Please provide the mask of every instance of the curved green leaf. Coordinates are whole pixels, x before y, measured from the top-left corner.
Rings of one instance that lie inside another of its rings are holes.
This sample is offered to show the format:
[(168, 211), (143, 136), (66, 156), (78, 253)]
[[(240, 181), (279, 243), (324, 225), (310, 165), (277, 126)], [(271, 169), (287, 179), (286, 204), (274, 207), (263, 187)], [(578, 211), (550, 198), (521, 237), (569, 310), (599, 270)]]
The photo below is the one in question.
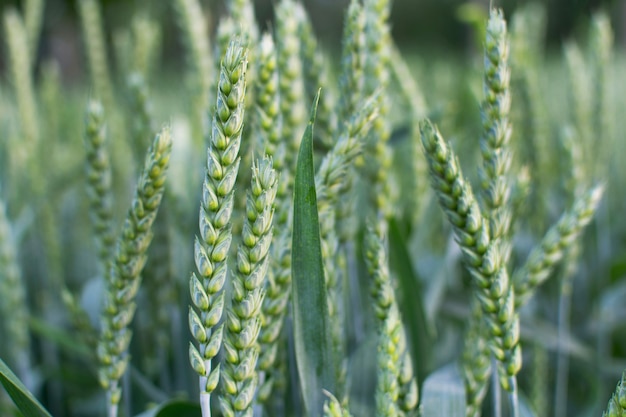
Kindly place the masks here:
[(50, 413), (44, 408), (27, 388), (23, 384), (19, 379), (10, 369), (2, 359), (0, 359), (0, 382), (3, 386), (17, 407), (24, 417), (51, 417)]
[(329, 341), (328, 322), (329, 318), (322, 258), (314, 174), (313, 149), (313, 127), (319, 96), (319, 91), (311, 110), (311, 116), (301, 142), (297, 163), (294, 188), (294, 204), (292, 258), (292, 271), (293, 323), (296, 359), (305, 407), (309, 416), (321, 416), (324, 398), (322, 392), (323, 388), (334, 393), (332, 354)]
[(431, 362), (431, 349), (435, 334), (435, 328), (427, 321), (423, 300), (423, 293), (420, 282), (415, 273), (408, 250), (402, 237), (396, 219), (391, 219), (389, 226), (389, 246), (390, 266), (398, 279), (399, 287), (397, 293), (399, 305), (409, 340), (410, 355), (415, 368), (415, 373), (418, 379), (418, 386), (421, 387), (426, 374), (431, 371), (428, 367)]

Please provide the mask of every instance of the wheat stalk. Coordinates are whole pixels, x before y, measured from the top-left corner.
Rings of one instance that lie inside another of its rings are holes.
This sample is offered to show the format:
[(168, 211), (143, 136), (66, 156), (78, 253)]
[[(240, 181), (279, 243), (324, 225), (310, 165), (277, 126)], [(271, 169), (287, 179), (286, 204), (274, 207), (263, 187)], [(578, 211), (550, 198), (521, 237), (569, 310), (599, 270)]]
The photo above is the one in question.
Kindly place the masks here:
[(287, 144), (282, 135), (282, 116), (280, 110), (280, 97), (278, 79), (277, 55), (271, 34), (266, 33), (262, 36), (257, 52), (257, 79), (256, 88), (257, 116), (256, 123), (260, 138), (259, 143), (260, 153), (271, 157), (274, 169), (279, 173), (280, 177), (276, 193), (274, 220), (275, 228), (278, 232), (271, 249), (270, 264), (267, 277), (266, 292), (261, 311), (261, 331), (259, 336), (260, 350), (257, 366), (261, 373), (257, 398), (258, 402), (266, 402), (270, 397), (277, 374), (275, 365), (277, 356), (279, 338), (283, 326), (291, 291), (290, 223), (289, 219), (291, 204), (288, 187), (292, 173), (286, 165), (286, 152)]
[(173, 5), (178, 26), (184, 37), (183, 41), (186, 51), (187, 66), (191, 68), (191, 74), (189, 74), (189, 89), (193, 91), (192, 98), (192, 108), (193, 137), (197, 144), (202, 143), (202, 135), (205, 128), (203, 119), (209, 110), (209, 107), (214, 69), (209, 40), (208, 19), (205, 15), (198, 0), (174, 0)]
[(229, 0), (227, 3), (228, 10), (240, 33), (245, 33), (249, 38), (250, 43), (254, 44), (258, 41), (260, 32), (256, 20), (254, 10), (254, 3), (250, 0)]
[(600, 169), (608, 158), (610, 133), (609, 128), (610, 124), (608, 106), (608, 92), (610, 87), (609, 72), (610, 63), (612, 58), (613, 34), (609, 18), (605, 13), (599, 12), (592, 17), (589, 38), (591, 53), (592, 95), (592, 120), (593, 136), (597, 138), (600, 142), (600, 148), (594, 152), (597, 156), (596, 163)]
[(100, 7), (96, 0), (78, 0), (78, 6), (88, 63), (91, 81), (97, 97), (101, 97), (104, 103), (105, 108), (111, 109), (113, 105), (114, 99), (109, 72), (106, 48), (106, 43), (103, 31), (103, 25)]
[[(337, 132), (340, 132), (359, 107), (363, 97), (363, 76), (365, 39), (364, 35), (365, 17), (362, 5), (356, 0), (352, 0), (346, 13), (342, 41), (341, 70), (338, 86), (339, 96), (336, 110), (338, 117)], [(344, 181), (347, 192), (337, 201), (335, 215), (335, 223), (336, 231), (339, 242), (339, 250), (336, 255), (337, 268), (344, 277), (348, 277), (348, 250), (349, 242), (355, 241), (359, 220), (354, 214), (356, 210), (356, 168), (349, 167)]]
[(131, 28), (133, 43), (133, 48), (130, 71), (135, 71), (142, 75), (143, 79), (148, 79), (159, 60), (160, 56), (159, 48), (162, 42), (162, 29), (157, 22), (143, 15), (139, 15), (133, 19)]
[[(490, 327), (495, 325), (499, 327), (495, 335), (501, 337), (498, 343), (504, 354), (504, 358), (497, 358), (503, 363), (499, 369), (503, 386), (516, 397), (516, 377), (521, 365), (521, 355), (519, 343), (519, 318), (507, 303), (513, 303), (514, 295), (513, 288), (509, 281), (506, 270), (511, 251), (510, 232), (512, 217), (510, 199), (512, 188), (510, 182), (511, 151), (509, 146), (512, 130), (509, 120), (511, 100), (509, 87), (510, 73), (508, 65), (509, 45), (507, 37), (506, 21), (501, 10), (491, 10), (486, 32), (484, 80), (483, 86), (484, 98), (481, 108), (483, 131), (480, 142), (480, 146), (483, 162), (479, 170), (483, 208), (482, 212), (489, 223), (490, 249), (496, 252), (499, 264), (494, 274), (496, 278), (490, 285), (491, 296), (497, 307), (490, 318)], [(515, 416), (518, 412), (516, 398), (512, 397)], [(492, 294), (502, 293), (504, 299), (498, 300)]]
[[(384, 413), (380, 408), (377, 415), (412, 415), (417, 408), (418, 400), (418, 391), (412, 363), (407, 347), (406, 333), (405, 332), (388, 266), (388, 254), (381, 231), (369, 226), (365, 240), (365, 259), (368, 272), (373, 279), (370, 292), (375, 303), (374, 310), (378, 322), (380, 338), (378, 347), (379, 351), (379, 380), (376, 400), (378, 409), (380, 401)], [(391, 405), (390, 398), (395, 398)]]
[(140, 176), (134, 198), (118, 240), (113, 263), (106, 283), (105, 304), (102, 320), (102, 325), (98, 347), (98, 357), (100, 361), (100, 383), (107, 392), (107, 402), (110, 417), (117, 416), (121, 392), (119, 382), (127, 367), (129, 359), (128, 350), (132, 335), (129, 326), (135, 314), (136, 305), (134, 301), (141, 282), (140, 274), (147, 260), (146, 254), (152, 238), (151, 228), (157, 213), (163, 194), (171, 147), (171, 139), (169, 129), (165, 127), (155, 138), (146, 158), (143, 171)]
[(44, 0), (26, 0), (24, 3), (24, 22), (27, 35), (30, 54), (30, 62), (36, 62), (37, 55), (43, 20), (43, 15), (45, 3)]
[(90, 216), (101, 262), (104, 270), (108, 272), (107, 266), (111, 260), (115, 241), (112, 222), (112, 202), (110, 157), (106, 147), (106, 130), (104, 116), (104, 109), (101, 103), (97, 101), (92, 101), (87, 105), (85, 128), (86, 164), (87, 192), (90, 209)]
[(263, 159), (253, 164), (251, 187), (247, 200), (246, 216), (242, 236), (242, 243), (239, 247), (237, 258), (237, 272), (233, 281), (232, 304), (228, 311), (224, 345), (225, 368), (222, 373), (222, 385), (225, 393), (219, 400), (225, 416), (252, 416), (252, 404), (258, 385), (258, 375), (256, 370), (260, 347), (257, 341), (261, 328), (261, 308), (265, 294), (264, 288), (270, 259), (269, 254), (272, 237), (273, 209), (278, 180), (270, 159)]
[(535, 289), (549, 277), (556, 263), (561, 260), (564, 254), (574, 243), (586, 225), (591, 221), (602, 196), (604, 187), (599, 185), (590, 189), (574, 203), (572, 207), (561, 216), (555, 225), (550, 228), (537, 247), (533, 249), (523, 266), (514, 273), (512, 279), (517, 297), (515, 301), (518, 307), (523, 306), (532, 295)]
[(210, 396), (219, 381), (220, 371), (219, 364), (215, 369), (211, 369), (211, 361), (217, 354), (222, 343), (223, 326), (218, 324), (222, 316), (224, 304), (224, 294), (222, 290), (227, 276), (227, 259), (232, 238), (231, 223), (234, 199), (234, 187), (239, 167), (239, 150), (244, 118), (244, 105), (246, 85), (247, 51), (238, 40), (233, 39), (222, 61), (216, 103), (207, 155), (206, 174), (203, 184), (200, 212), (200, 237), (196, 238), (194, 247), (195, 259), (198, 275), (193, 273), (190, 280), (190, 291), (193, 304), (200, 314), (190, 306), (189, 313), (190, 332), (200, 347), (189, 344), (189, 356), (192, 367), (199, 376), (200, 390), (200, 400), (204, 416), (210, 416)]
[(392, 161), (391, 152), (387, 143), (390, 137), (391, 130), (388, 116), (389, 110), (389, 101), (387, 90), (389, 84), (390, 36), (390, 30), (388, 22), (391, 7), (389, 0), (366, 0), (364, 4), (365, 22), (364, 30), (365, 36), (364, 66), (363, 71), (364, 78), (363, 97), (368, 97), (378, 91), (383, 92), (377, 95), (380, 116), (375, 122), (369, 138), (366, 159), (367, 170), (371, 184), (370, 199), (378, 215), (382, 219), (391, 216), (393, 209), (393, 198), (390, 186), (389, 174)]
[(400, 415), (398, 404), (399, 394), (398, 380), (399, 372), (399, 350), (398, 345), (400, 341), (403, 330), (398, 317), (398, 313), (396, 309), (391, 309), (382, 324), (379, 336), (377, 360), (377, 381), (375, 394), (376, 412), (376, 416), (385, 417), (395, 417)]
[(593, 156), (591, 138), (591, 103), (589, 79), (589, 69), (586, 64), (581, 50), (575, 42), (567, 42), (564, 47), (564, 53), (567, 66), (568, 95), (569, 107), (569, 122), (574, 128), (578, 137), (583, 143), (585, 154), (585, 160), (590, 166), (593, 162), (590, 157)]
[[(111, 171), (109, 154), (106, 147), (106, 127), (104, 117), (104, 110), (100, 101), (90, 101), (87, 106), (85, 118), (85, 134), (86, 162), (85, 167), (87, 183), (86, 191), (88, 199), (90, 219), (97, 248), (104, 282), (108, 282), (115, 243), (115, 237), (113, 232), (112, 207)], [(61, 298), (70, 316), (73, 326), (80, 332), (81, 336), (90, 347), (97, 348), (98, 336), (85, 311), (71, 291), (64, 287), (61, 291)]]
[(421, 149), (421, 138), (419, 126), (419, 121), (426, 116), (427, 108), (424, 96), (408, 65), (402, 56), (397, 46), (393, 44), (391, 50), (390, 69), (392, 78), (397, 86), (398, 94), (402, 96), (408, 110), (410, 129), (410, 167), (409, 182), (412, 191), (408, 193), (406, 208), (406, 217), (416, 222), (420, 219), (427, 201), (427, 194), (429, 187), (426, 179), (428, 168)]
[(130, 74), (127, 81), (129, 100), (129, 109), (134, 116), (130, 119), (130, 132), (131, 148), (135, 158), (135, 162), (140, 166), (142, 157), (145, 153), (149, 145), (148, 139), (154, 134), (155, 130), (153, 119), (153, 107), (145, 80), (143, 76), (140, 72), (135, 72)]
[(542, 230), (544, 226), (544, 221), (547, 217), (545, 201), (548, 194), (546, 180), (550, 178), (548, 171), (549, 164), (545, 156), (549, 154), (547, 134), (548, 128), (546, 115), (548, 111), (544, 107), (544, 101), (540, 75), (542, 35), (545, 24), (545, 11), (540, 5), (528, 4), (513, 15), (511, 27), (511, 67), (513, 71), (513, 89), (516, 101), (517, 116), (515, 133), (517, 146), (520, 161), (530, 167), (532, 187), (529, 194), (530, 225), (533, 230)]
[(470, 318), (468, 328), (465, 335), (461, 364), (464, 381), (466, 398), (466, 417), (480, 417), (482, 409), (482, 405), (486, 394), (489, 382), (489, 377), (492, 371), (489, 346), (487, 342), (488, 334), (482, 312), (480, 303), (477, 298), (472, 299), (471, 311), (472, 317)]
[(325, 402), (323, 409), (323, 417), (351, 417), (349, 410), (343, 407), (337, 399), (330, 392), (325, 392), (328, 398)]
[(8, 363), (15, 368), (17, 375), (21, 378), (32, 388), (32, 382), (29, 376), (30, 368), (30, 338), (27, 326), (25, 326), (29, 318), (29, 314), (26, 294), (25, 281), (23, 280), (15, 249), (16, 245), (13, 239), (11, 226), (7, 217), (5, 203), (0, 198), (0, 295), (0, 315), (3, 319), (2, 325), (4, 340), (11, 342), (5, 343), (2, 350)]
[(336, 101), (330, 77), (331, 73), (324, 55), (319, 47), (311, 22), (303, 5), (296, 2), (296, 17), (299, 23), (298, 28), (301, 44), (301, 54), (306, 102), (313, 102), (320, 88), (325, 87), (320, 96), (316, 116), (316, 126), (314, 134), (316, 142), (328, 148), (332, 147), (334, 140), (333, 136), (337, 127), (337, 115), (335, 111)]
[(32, 64), (29, 53), (27, 32), (21, 17), (14, 9), (7, 9), (4, 14), (4, 27), (10, 62), (11, 76), (17, 102), (22, 136), (21, 146), (16, 149), (17, 165), (22, 166), (27, 163), (33, 168), (37, 167), (36, 163), (33, 165), (40, 139), (39, 120), (32, 78)]
[(508, 284), (509, 278), (501, 256), (499, 247), (490, 239), (488, 222), (483, 218), (470, 186), (463, 177), (454, 152), (450, 149), (436, 129), (427, 119), (421, 123), (422, 140), (429, 165), (432, 185), (439, 199), (440, 203), (454, 230), (457, 242), (461, 248), (466, 262), (466, 267), (471, 274), (478, 290), (477, 295), (491, 334), (488, 340), (490, 349), (497, 360), (505, 366), (501, 378), (502, 387), (515, 393), (514, 376), (521, 366), (521, 352), (519, 348), (519, 322), (515, 316), (513, 290)]
[(306, 123), (305, 92), (302, 63), (300, 56), (301, 42), (298, 32), (299, 22), (297, 17), (298, 9), (296, 3), (292, 0), (280, 0), (275, 9), (276, 18), (275, 41), (278, 52), (279, 85), (280, 97), (280, 105), (283, 123), (283, 130), (282, 135), (288, 143), (288, 150), (286, 156), (287, 161), (286, 165), (294, 172), (296, 162), (294, 156), (298, 151), (303, 130)]
[(342, 39), (341, 72), (338, 87), (339, 92), (338, 107), (338, 118), (341, 123), (345, 123), (358, 107), (363, 95), (364, 72), (365, 58), (365, 38), (364, 34), (365, 28), (365, 13), (363, 7), (358, 0), (351, 0), (345, 17), (344, 28)]
[(621, 417), (626, 415), (626, 373), (623, 373), (621, 379), (618, 383), (615, 391), (608, 403), (606, 409), (603, 413), (602, 417)]

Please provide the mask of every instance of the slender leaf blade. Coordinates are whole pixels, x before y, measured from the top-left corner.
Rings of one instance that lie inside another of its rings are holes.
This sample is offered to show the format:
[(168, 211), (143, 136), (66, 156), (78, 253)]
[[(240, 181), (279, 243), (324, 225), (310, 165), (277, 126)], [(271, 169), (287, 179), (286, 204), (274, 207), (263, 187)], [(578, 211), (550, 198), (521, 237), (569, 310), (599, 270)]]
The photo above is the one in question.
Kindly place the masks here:
[(332, 378), (334, 366), (331, 362), (333, 356), (330, 350), (328, 323), (329, 318), (322, 258), (314, 174), (313, 149), (313, 127), (319, 96), (319, 92), (312, 106), (310, 119), (303, 136), (298, 156), (294, 187), (294, 204), (292, 258), (292, 270), (293, 324), (296, 359), (305, 407), (309, 416), (321, 416), (324, 398), (322, 392), (323, 387), (333, 393), (334, 385)]
[(3, 386), (17, 407), (24, 417), (51, 417), (51, 415), (39, 402), (33, 395), (23, 384), (15, 374), (11, 370), (1, 358), (0, 361), (0, 382)]
[(418, 278), (415, 273), (410, 257), (396, 220), (392, 219), (389, 224), (390, 266), (398, 279), (399, 287), (396, 293), (403, 319), (406, 324), (407, 334), (409, 338), (409, 345), (412, 361), (416, 368), (415, 373), (418, 379), (418, 384), (421, 388), (425, 375), (432, 371), (428, 367), (431, 362), (431, 347), (433, 343), (435, 330), (427, 320), (422, 296), (423, 292)]

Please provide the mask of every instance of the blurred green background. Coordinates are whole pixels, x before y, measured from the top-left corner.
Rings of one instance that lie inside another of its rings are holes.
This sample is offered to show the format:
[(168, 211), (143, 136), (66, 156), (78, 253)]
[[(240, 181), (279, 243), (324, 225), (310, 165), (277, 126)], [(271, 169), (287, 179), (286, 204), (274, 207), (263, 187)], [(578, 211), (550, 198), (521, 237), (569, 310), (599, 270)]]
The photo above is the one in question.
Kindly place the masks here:
[[(490, 0), (394, 0), (391, 19), (394, 38), (402, 48), (423, 52), (437, 50), (438, 56), (443, 50), (455, 54), (463, 54), (476, 50), (473, 22), (482, 22), (485, 17)], [(66, 84), (84, 80), (82, 50), (76, 6), (76, 0), (47, 0), (42, 40), (39, 49), (39, 58), (52, 58), (59, 63)], [(623, 49), (626, 45), (626, 0), (546, 0), (548, 15), (546, 38), (548, 48), (560, 49), (563, 41), (572, 37), (584, 39), (590, 15), (598, 9), (605, 9), (611, 17), (617, 45)], [(164, 65), (174, 72), (182, 66), (182, 49), (177, 31), (175, 30), (170, 2), (166, 0), (102, 0), (107, 36), (111, 36), (115, 29), (127, 25), (134, 12), (140, 10), (150, 14), (164, 24)], [(348, 0), (303, 0), (313, 20), (318, 36), (327, 48), (338, 52), (344, 10), (348, 4)], [(272, 0), (257, 0), (255, 4), (259, 21), (271, 24), (272, 16)], [(224, 9), (224, 0), (204, 0), (205, 10), (215, 11), (211, 19), (213, 26)], [(518, 7), (528, 2), (528, 0), (510, 0), (506, 1), (493, 1), (493, 5), (504, 8), (507, 17)], [(20, 8), (20, 1), (6, 1), (0, 1), (1, 10), (10, 5)], [(2, 57), (0, 63), (3, 70), (6, 66)]]

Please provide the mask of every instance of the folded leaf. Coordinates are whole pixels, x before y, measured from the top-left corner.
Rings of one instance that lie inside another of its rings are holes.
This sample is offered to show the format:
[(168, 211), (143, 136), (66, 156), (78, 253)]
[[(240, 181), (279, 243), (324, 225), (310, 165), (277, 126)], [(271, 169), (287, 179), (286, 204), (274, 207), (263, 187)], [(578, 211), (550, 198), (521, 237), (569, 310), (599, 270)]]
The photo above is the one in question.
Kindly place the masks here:
[(38, 401), (33, 395), (10, 369), (1, 358), (0, 361), (0, 382), (3, 386), (17, 407), (24, 417), (51, 417), (51, 415)]
[(294, 204), (292, 258), (292, 274), (293, 320), (296, 361), (306, 410), (309, 416), (321, 416), (324, 399), (322, 388), (334, 393), (335, 384), (332, 379), (335, 367), (332, 361), (333, 356), (330, 349), (329, 318), (322, 258), (314, 174), (313, 151), (313, 126), (319, 96), (319, 92), (311, 111), (311, 117), (304, 134), (300, 147), (297, 163), (294, 190)]

